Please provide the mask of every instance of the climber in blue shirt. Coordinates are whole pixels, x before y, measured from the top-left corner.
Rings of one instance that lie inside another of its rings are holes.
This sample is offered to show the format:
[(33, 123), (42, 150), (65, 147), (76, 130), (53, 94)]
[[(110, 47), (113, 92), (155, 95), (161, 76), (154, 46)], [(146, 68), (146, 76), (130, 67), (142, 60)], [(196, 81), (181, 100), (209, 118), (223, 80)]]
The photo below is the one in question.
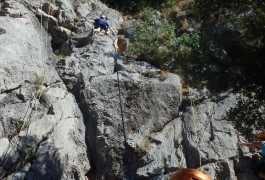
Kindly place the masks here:
[[(240, 143), (238, 144), (241, 145), (242, 145), (253, 148), (257, 147), (261, 147), (261, 153), (264, 159), (265, 157), (265, 132), (261, 132), (257, 134), (257, 138), (260, 140), (256, 142)], [(261, 179), (265, 180), (265, 161), (263, 158), (263, 161), (256, 166), (254, 170), (254, 174)]]
[(108, 35), (110, 33), (109, 29), (110, 31), (110, 26), (108, 20), (107, 22), (108, 18), (104, 15), (102, 15), (98, 18), (94, 19), (94, 30), (92, 31), (97, 32), (99, 32), (103, 30), (105, 31), (105, 35)]

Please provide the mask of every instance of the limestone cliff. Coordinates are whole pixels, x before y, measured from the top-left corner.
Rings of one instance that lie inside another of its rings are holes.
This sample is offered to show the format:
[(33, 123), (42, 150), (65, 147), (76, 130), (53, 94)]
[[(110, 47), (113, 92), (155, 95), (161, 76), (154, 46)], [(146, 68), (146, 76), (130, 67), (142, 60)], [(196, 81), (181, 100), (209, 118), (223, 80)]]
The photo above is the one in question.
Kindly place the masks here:
[[(190, 167), (198, 168), (209, 175), (213, 179), (219, 180), (224, 179), (254, 179), (251, 174), (250, 166), (245, 167), (251, 160), (251, 155), (245, 157), (246, 150), (238, 150), (237, 145), (238, 139), (237, 132), (225, 119), (226, 112), (236, 104), (236, 95), (229, 92), (213, 96), (210, 92), (190, 89), (183, 89), (178, 75), (164, 72), (145, 62), (129, 60), (119, 55), (115, 49), (114, 43), (122, 29), (124, 21), (122, 15), (115, 10), (109, 8), (97, 0), (51, 0), (41, 1), (19, 0), (1, 0), (0, 4), (1, 8), (0, 15), (0, 179), (86, 179), (157, 179), (167, 179), (171, 173), (181, 168)], [(110, 19), (111, 26), (115, 33), (107, 36), (102, 33), (91, 35), (91, 31), (93, 27), (93, 19), (102, 13), (106, 14)], [(126, 133), (126, 144), (124, 137), (124, 129)], [(123, 130), (122, 116), (125, 124)], [(249, 162), (244, 161), (249, 156)]]

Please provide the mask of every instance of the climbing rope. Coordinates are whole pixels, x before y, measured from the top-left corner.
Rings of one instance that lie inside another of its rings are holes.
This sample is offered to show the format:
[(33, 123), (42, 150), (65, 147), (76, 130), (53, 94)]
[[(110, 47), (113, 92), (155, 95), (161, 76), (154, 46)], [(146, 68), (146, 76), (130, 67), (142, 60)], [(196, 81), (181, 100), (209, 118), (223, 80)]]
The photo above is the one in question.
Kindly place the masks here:
[[(46, 68), (47, 60), (43, 58), (43, 51), (41, 51), (40, 56), (40, 57), (42, 61), (42, 71), (41, 82), (38, 87), (37, 90), (36, 94), (33, 97), (31, 101), (34, 99), (35, 100), (32, 106), (30, 102), (29, 105), (23, 118), (23, 123), (20, 128), (18, 132), (16, 132), (16, 134), (11, 136), (11, 137), (9, 140), (9, 145), (4, 154), (4, 156), (3, 160), (5, 160), (3, 167), (5, 166), (7, 162), (10, 157), (10, 154), (12, 150), (10, 152), (9, 150), (12, 144), (11, 141), (11, 139), (25, 129), (26, 131), (25, 139), (27, 139), (29, 126), (31, 118), (33, 108), (38, 109), (38, 102), (40, 101), (41, 95), (43, 92), (43, 87), (46, 77)], [(26, 158), (27, 155), (24, 151), (23, 154), (20, 159), (16, 167), (12, 176), (11, 180), (15, 177), (16, 172), (22, 162), (23, 158)], [(43, 19), (42, 14), (41, 12), (40, 25), (40, 36), (42, 39), (43, 35), (42, 29)], [(47, 35), (45, 41), (46, 49), (48, 49), (48, 37)], [(49, 20), (49, 16), (48, 16), (47, 25), (46, 29), (47, 28), (48, 29)], [(50, 11), (50, 7), (49, 6), (48, 14), (49, 15)], [(42, 1), (40, 1), (40, 8), (42, 4)], [(35, 16), (36, 16), (38, 8), (36, 8), (36, 12)], [(18, 141), (17, 144), (19, 143)]]
[(117, 75), (117, 79), (118, 91), (119, 101), (121, 117), (123, 133), (124, 146), (125, 150), (124, 162), (125, 164), (125, 179), (129, 179), (130, 180), (130, 171), (129, 173), (130, 168), (128, 160), (128, 155), (127, 140), (125, 124), (123, 108), (122, 103), (123, 105), (122, 101), (121, 88), (119, 74), (118, 67), (117, 69), (118, 64), (117, 59), (118, 55), (117, 48), (118, 48), (116, 44), (117, 43), (117, 39), (115, 40), (111, 39), (113, 40), (113, 45), (115, 50), (114, 63), (114, 73), (115, 71)]
[[(38, 87), (37, 90), (34, 103), (32, 109), (34, 108), (37, 110), (38, 108), (40, 99), (43, 92), (43, 86), (46, 78), (46, 74), (47, 58), (44, 58), (44, 56), (43, 51), (40, 51), (40, 58), (42, 61), (42, 71), (41, 82)], [(27, 142), (27, 140), (30, 122), (31, 120), (32, 111), (30, 111), (29, 115), (26, 120), (25, 118), (23, 121), (23, 126), (22, 124), (20, 131), (17, 133), (19, 134), (26, 126), (26, 133), (25, 138)], [(27, 149), (27, 152), (24, 152), (19, 161), (19, 162), (16, 167), (12, 177), (11, 180), (13, 180), (14, 177), (23, 160), (23, 158), (27, 159), (27, 153), (28, 151), (29, 153), (29, 149)], [(40, 23), (40, 36), (42, 40), (43, 34), (43, 30), (42, 26), (43, 22), (43, 17), (41, 12)], [(51, 7), (49, 6), (48, 12), (48, 16), (46, 29), (48, 30), (49, 19), (50, 9)], [(45, 40), (44, 42), (46, 46), (46, 49), (48, 49), (48, 36), (45, 36)], [(42, 0), (40, 0), (40, 9), (42, 6)], [(26, 146), (28, 145), (26, 142)], [(38, 10), (37, 8), (36, 11)]]
[[(195, 108), (195, 104), (193, 99), (191, 95), (190, 88), (188, 88), (190, 98), (191, 110), (192, 114), (192, 118), (193, 122), (195, 122), (196, 112), (194, 106)], [(199, 154), (199, 168), (201, 165), (201, 155), (200, 150), (198, 150), (199, 143), (200, 142), (202, 142), (198, 140), (195, 145), (194, 148), (197, 149)], [(209, 123), (211, 127), (210, 127), (212, 130), (212, 121), (210, 120), (206, 125), (203, 130), (202, 128), (200, 131), (204, 131), (203, 132), (201, 136), (202, 137), (203, 137), (206, 131), (204, 130), (208, 127)], [(186, 158), (190, 156), (192, 152), (190, 152)], [(188, 150), (189, 152), (189, 147)]]
[[(46, 59), (44, 60), (43, 56), (43, 51), (40, 51), (40, 58), (42, 61), (42, 74), (40, 83), (37, 89), (38, 89), (34, 99), (33, 107), (36, 107), (36, 111), (38, 108), (38, 103), (42, 94), (43, 90), (43, 86), (46, 78)], [(23, 119), (23, 123), (19, 132), (23, 130), (24, 128), (30, 124), (30, 122), (31, 118), (27, 116), (26, 119)], [(48, 46), (48, 37), (46, 35), (45, 43), (47, 49)], [(43, 17), (41, 12), (40, 23), (40, 25), (44, 24), (43, 23)], [(41, 25), (40, 27), (40, 35), (42, 39), (43, 33), (43, 32)], [(47, 25), (47, 29), (48, 29), (49, 17), (48, 15)], [(50, 11), (50, 7), (49, 6), (48, 14), (49, 16)], [(42, 4), (42, 0), (40, 2), (40, 8)], [(28, 114), (31, 115), (31, 114), (32, 113)], [(37, 9), (36, 10), (37, 12)]]

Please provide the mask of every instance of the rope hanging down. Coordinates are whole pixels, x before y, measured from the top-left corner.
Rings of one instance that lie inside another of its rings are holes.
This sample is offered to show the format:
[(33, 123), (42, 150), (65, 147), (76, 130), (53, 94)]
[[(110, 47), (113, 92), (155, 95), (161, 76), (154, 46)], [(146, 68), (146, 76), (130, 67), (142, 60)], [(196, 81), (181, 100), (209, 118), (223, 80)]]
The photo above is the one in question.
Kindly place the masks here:
[[(43, 93), (43, 87), (46, 77), (47, 59), (45, 58), (44, 60), (44, 55), (42, 50), (40, 53), (40, 58), (42, 61), (42, 72), (41, 81), (38, 87), (38, 89), (35, 95), (35, 100), (32, 108), (36, 107), (34, 108), (37, 110), (39, 105), (38, 102), (39, 101), (40, 101), (41, 94)], [(25, 128), (26, 133), (25, 137), (26, 141), (28, 141), (27, 138), (29, 134), (29, 129), (31, 118), (32, 112), (31, 110), (27, 118), (25, 119), (23, 119), (23, 123), (19, 132), (19, 133), (24, 130), (22, 129)], [(24, 151), (16, 167), (11, 179), (12, 180), (16, 178), (15, 175), (22, 162), (24, 158), (27, 158), (27, 154), (29, 150), (28, 148), (26, 153)], [(43, 37), (43, 33), (42, 24), (45, 28), (45, 25), (43, 25), (43, 17), (41, 13), (40, 22), (40, 34), (41, 38)], [(44, 45), (47, 50), (48, 47), (48, 37), (46, 34), (45, 38)], [(49, 21), (50, 19), (48, 15), (47, 25), (46, 23), (46, 30), (48, 30)], [(42, 7), (42, 0), (40, 0), (40, 6), (39, 4), (40, 10)], [(51, 6), (48, 10), (48, 14), (49, 16)], [(36, 14), (38, 10), (38, 9), (36, 6)]]
[(117, 43), (117, 39), (115, 40), (113, 40), (113, 45), (115, 50), (114, 63), (114, 74), (116, 71), (117, 76), (117, 80), (118, 90), (119, 101), (121, 117), (123, 132), (124, 144), (125, 152), (125, 156), (123, 157), (125, 166), (125, 179), (129, 179), (130, 180), (130, 174), (129, 172), (130, 168), (128, 160), (128, 151), (127, 144), (126, 131), (124, 117), (122, 102), (121, 87), (120, 83), (119, 72), (117, 68), (117, 59), (118, 53), (117, 49), (118, 49)]
[[(41, 59), (43, 64), (42, 65), (42, 72), (41, 81), (38, 87), (38, 89), (33, 98), (31, 99), (35, 101), (34, 102), (30, 108), (31, 104), (30, 102), (22, 121), (24, 121), (23, 122), (20, 128), (17, 133), (11, 136), (9, 140), (10, 141), (14, 136), (18, 135), (21, 131), (25, 130), (26, 132), (25, 139), (27, 139), (30, 121), (31, 120), (32, 110), (33, 108), (38, 109), (37, 99), (38, 101), (40, 98), (41, 93), (43, 92), (43, 88), (42, 87), (46, 78), (46, 59), (44, 60), (43, 56), (43, 51), (41, 51), (40, 54)], [(14, 179), (18, 169), (20, 166), (23, 160), (24, 157), (25, 159), (27, 154), (26, 154), (23, 152), (18, 162), (19, 163), (15, 165), (12, 177), (11, 176), (11, 180), (13, 180)], [(8, 147), (4, 154), (4, 159), (3, 157), (4, 162), (3, 167), (6, 164), (10, 157), (10, 152), (11, 154), (12, 150), (9, 151), (12, 145), (12, 143), (10, 142)], [(42, 28), (43, 20), (42, 15), (41, 13), (40, 22), (40, 34), (41, 38), (43, 35)], [(46, 35), (45, 41), (46, 49), (48, 46), (48, 38)], [(49, 17), (48, 18), (47, 25), (46, 29), (48, 29)], [(42, 5), (42, 0), (40, 0), (40, 8)], [(35, 16), (36, 16), (38, 9), (38, 7), (36, 7), (36, 12)], [(48, 12), (49, 15), (50, 10), (50, 6)]]

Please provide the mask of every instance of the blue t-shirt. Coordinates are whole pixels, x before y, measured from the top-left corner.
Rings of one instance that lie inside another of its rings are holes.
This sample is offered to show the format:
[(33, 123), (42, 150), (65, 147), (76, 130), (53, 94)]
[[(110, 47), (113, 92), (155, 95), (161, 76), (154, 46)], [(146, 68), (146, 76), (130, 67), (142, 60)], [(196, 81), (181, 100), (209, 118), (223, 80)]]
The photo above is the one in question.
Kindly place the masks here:
[(95, 21), (95, 25), (98, 26), (99, 26), (104, 29), (107, 28), (109, 28), (110, 25), (109, 25), (108, 21), (103, 18), (96, 18)]
[(265, 158), (265, 141), (262, 141), (262, 147), (261, 148), (262, 154)]

